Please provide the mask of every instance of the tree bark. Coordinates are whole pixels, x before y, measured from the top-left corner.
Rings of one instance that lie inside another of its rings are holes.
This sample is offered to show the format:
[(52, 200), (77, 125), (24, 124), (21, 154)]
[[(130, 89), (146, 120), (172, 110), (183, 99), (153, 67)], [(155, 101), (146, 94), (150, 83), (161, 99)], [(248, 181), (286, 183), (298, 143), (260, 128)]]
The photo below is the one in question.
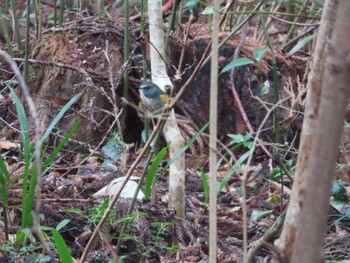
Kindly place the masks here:
[[(149, 13), (150, 35), (150, 41), (152, 44), (150, 48), (151, 60), (152, 81), (157, 84), (162, 90), (167, 85), (173, 86), (167, 74), (164, 60), (165, 56), (164, 37), (164, 29), (162, 11), (162, 4), (161, 0), (148, 0)], [(174, 208), (175, 208), (178, 217), (185, 217), (185, 155), (181, 154), (170, 166), (169, 175), (169, 199), (168, 206)], [(178, 127), (174, 111), (172, 110), (164, 127), (163, 133), (167, 142), (170, 143), (169, 150), (170, 159), (185, 146), (185, 142)]]
[[(301, 141), (294, 184), (291, 198), (281, 236), (275, 243), (276, 247), (287, 262), (322, 262), (323, 258), (322, 250), (327, 218), (329, 200), (335, 165), (349, 97), (350, 69), (350, 19), (349, 15), (350, 9), (350, 1), (344, 0), (327, 0), (321, 22), (321, 26), (316, 46), (316, 52), (311, 75)], [(327, 44), (329, 38), (332, 40)]]

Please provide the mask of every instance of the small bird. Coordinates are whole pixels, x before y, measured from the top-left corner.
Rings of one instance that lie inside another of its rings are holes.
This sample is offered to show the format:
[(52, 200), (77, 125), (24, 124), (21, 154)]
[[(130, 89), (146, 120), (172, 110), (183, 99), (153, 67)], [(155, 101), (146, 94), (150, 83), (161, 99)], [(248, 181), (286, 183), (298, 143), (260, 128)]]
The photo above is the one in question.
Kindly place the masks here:
[(169, 98), (168, 94), (166, 93), (162, 90), (154, 83), (150, 82), (146, 82), (142, 84), (141, 84), (139, 88), (138, 87), (139, 90), (143, 106), (152, 112), (156, 111), (164, 107), (164, 105), (168, 102)]

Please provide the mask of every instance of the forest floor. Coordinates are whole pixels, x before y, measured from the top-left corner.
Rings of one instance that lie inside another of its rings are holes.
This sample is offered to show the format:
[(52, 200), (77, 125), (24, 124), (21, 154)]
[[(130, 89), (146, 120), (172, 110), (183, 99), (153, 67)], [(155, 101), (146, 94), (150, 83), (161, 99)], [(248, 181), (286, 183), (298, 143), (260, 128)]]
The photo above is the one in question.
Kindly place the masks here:
[[(131, 107), (126, 110), (124, 132), (115, 124), (116, 108), (123, 108), (120, 91), (113, 93), (113, 83), (122, 80), (123, 23), (112, 21), (75, 17), (75, 21), (59, 29), (46, 31), (42, 41), (31, 41), (31, 65), (28, 82), (38, 113), (41, 127), (45, 130), (78, 91), (86, 91), (74, 103), (45, 142), (42, 155), (43, 162), (51, 160), (41, 180), (40, 220), (41, 232), (54, 254), (50, 255), (36, 234), (31, 234), (23, 228), (23, 217), (34, 175), (27, 172), (34, 166), (34, 154), (27, 159), (21, 115), (15, 98), (16, 94), (24, 101), (24, 96), (14, 79), (14, 74), (4, 61), (0, 60), (0, 133), (1, 175), (10, 174), (10, 183), (6, 184), (8, 203), (5, 210), (4, 190), (0, 190), (1, 196), (0, 235), (0, 262), (54, 262), (52, 257), (58, 258), (51, 229), (58, 229), (73, 258), (79, 260), (95, 228), (108, 206), (110, 192), (96, 197), (98, 190), (125, 176), (139, 154), (143, 133), (143, 115)], [(293, 57), (276, 51), (277, 66), (280, 72), (281, 100), (285, 99), (281, 113), (282, 140), (276, 143), (272, 117), (264, 124), (261, 138), (272, 156), (279, 152), (284, 168), (259, 147), (251, 153), (253, 138), (241, 116), (243, 110), (237, 106), (230, 89), (228, 73), (220, 75), (219, 138), (222, 142), (220, 149), (221, 157), (233, 155), (237, 162), (222, 160), (218, 167), (218, 180), (223, 183), (218, 191), (217, 215), (218, 247), (217, 262), (242, 262), (244, 223), (247, 229), (249, 255), (257, 262), (268, 262), (278, 257), (272, 243), (279, 236), (290, 197), (294, 173), (301, 129), (309, 61), (312, 54), (306, 48)], [(177, 217), (174, 209), (168, 207), (168, 173), (166, 169), (170, 160), (166, 153), (152, 170), (155, 176), (149, 200), (139, 199), (129, 214), (130, 197), (120, 198), (100, 231), (100, 238), (93, 243), (87, 258), (88, 262), (118, 262), (115, 254), (117, 243), (121, 240), (118, 256), (121, 262), (208, 262), (209, 227), (207, 173), (208, 169), (208, 147), (204, 136), (198, 136), (196, 126), (203, 127), (208, 120), (208, 69), (204, 67), (191, 85), (187, 94), (175, 107), (176, 113), (190, 121), (178, 124), (187, 140), (198, 137), (186, 152), (186, 214), (184, 218)], [(344, 133), (330, 202), (328, 226), (324, 244), (326, 262), (349, 262), (350, 257), (349, 150), (349, 137)], [(271, 51), (267, 51), (264, 59), (258, 64), (237, 69), (235, 81), (243, 107), (254, 129), (258, 128), (267, 112), (261, 104), (270, 105), (274, 96), (272, 91), (266, 93), (260, 92), (265, 79), (272, 81)], [(176, 83), (175, 93), (186, 80), (210, 39), (202, 24), (207, 20), (199, 19), (193, 24), (188, 47), (175, 38), (170, 62), (173, 66), (178, 60), (183, 46), (187, 47), (183, 80)], [(148, 58), (148, 51), (142, 54), (142, 47), (133, 49), (135, 53), (130, 65), (130, 87), (141, 84), (142, 55)], [(244, 36), (239, 35), (220, 50), (220, 70), (229, 63)], [(248, 38), (240, 49), (240, 56), (254, 59), (254, 52), (267, 44)], [(134, 181), (129, 191), (133, 193), (141, 175), (150, 169), (145, 156), (132, 173)], [(274, 43), (280, 43), (285, 32), (282, 22), (276, 21), (270, 27)], [(49, 159), (67, 134), (77, 123), (81, 124), (74, 135), (55, 156), (54, 160)], [(36, 137), (33, 120), (30, 116), (28, 108), (24, 102), (27, 112), (29, 129), (28, 140), (33, 143)], [(138, 94), (130, 88), (130, 102), (137, 106)], [(241, 177), (248, 168), (249, 179), (243, 189)], [(249, 166), (244, 165), (250, 152), (254, 160)], [(156, 154), (167, 146), (161, 141), (159, 147), (155, 148)], [(131, 33), (131, 41), (139, 42), (137, 35)], [(8, 51), (5, 42), (0, 42), (0, 49)], [(21, 243), (19, 233), (24, 234), (26, 241)], [(8, 217), (8, 230), (4, 229), (6, 222), (4, 214)], [(33, 207), (37, 207), (39, 199), (34, 199)], [(245, 217), (243, 206), (247, 208), (247, 221)], [(9, 86), (15, 88), (15, 93), (10, 93)], [(21, 52), (12, 57), (23, 58)], [(101, 86), (112, 86), (104, 91)], [(15, 60), (22, 69), (21, 60)], [(53, 11), (47, 6), (46, 14)], [(242, 200), (243, 190), (247, 198)], [(115, 130), (121, 131), (117, 136)]]

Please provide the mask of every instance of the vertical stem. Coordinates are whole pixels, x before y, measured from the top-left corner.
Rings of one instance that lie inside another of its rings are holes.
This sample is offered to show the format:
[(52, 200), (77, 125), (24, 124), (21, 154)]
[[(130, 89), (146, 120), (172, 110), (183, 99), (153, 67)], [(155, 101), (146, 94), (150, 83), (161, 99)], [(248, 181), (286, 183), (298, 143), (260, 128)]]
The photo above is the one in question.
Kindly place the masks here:
[(64, 0), (60, 0), (60, 15), (59, 26), (61, 27), (63, 23), (63, 19), (64, 7)]
[[(278, 102), (280, 97), (279, 95), (279, 91), (278, 86), (279, 86), (277, 73), (276, 60), (275, 52), (269, 37), (266, 26), (266, 22), (263, 15), (261, 15), (262, 26), (264, 31), (266, 42), (271, 52), (272, 67), (273, 75), (273, 86), (274, 90), (275, 102), (276, 104)], [(274, 112), (274, 123), (275, 135), (276, 143), (279, 144), (280, 142), (280, 109), (281, 108), (277, 107)]]
[[(98, 15), (101, 16), (106, 16), (104, 5), (104, 0), (98, 0)], [(125, 1), (125, 6), (128, 6), (129, 5), (129, 1)], [(126, 16), (125, 19), (127, 18)]]
[(1, 13), (0, 21), (1, 27), (4, 33), (4, 36), (7, 48), (10, 55), (13, 56), (13, 52), (11, 39), (10, 37), (9, 28), (6, 16), (2, 14)]
[[(287, 35), (284, 40), (285, 41), (281, 44), (283, 45), (287, 43), (287, 42), (293, 34), (296, 25), (295, 23), (291, 25), (290, 24), (289, 29)], [(299, 19), (300, 15), (304, 12), (306, 7), (307, 1), (303, 0), (305, 1), (302, 3), (303, 6), (301, 10), (299, 11), (298, 16), (294, 17), (290, 16), (291, 23), (292, 22), (297, 22)], [(290, 2), (290, 5), (288, 7), (288, 12), (294, 12), (294, 8), (289, 7), (295, 5)]]
[[(19, 30), (19, 26), (17, 12), (14, 0), (11, 0), (11, 5), (13, 16), (14, 25), (15, 29), (14, 28), (16, 39), (16, 40), (18, 47), (19, 50), (23, 50), (23, 47), (21, 42), (21, 38)], [(28, 15), (29, 17), (29, 12)]]
[(54, 26), (56, 29), (57, 25), (57, 9), (56, 8), (57, 4), (57, 0), (54, 0)]
[(176, 13), (176, 11), (179, 5), (179, 0), (175, 0), (172, 9), (170, 24), (168, 33), (166, 39), (165, 49), (165, 53), (168, 54), (169, 52), (170, 44), (170, 37), (173, 31), (174, 33), (175, 29)]
[(38, 40), (40, 40), (42, 35), (42, 5), (41, 0), (34, 0), (33, 2), (34, 6), (35, 20), (36, 36)]
[[(124, 61), (127, 61), (129, 58), (129, 1), (125, 1), (124, 4)], [(129, 84), (128, 77), (128, 70), (126, 69), (124, 73), (123, 82), (123, 97), (128, 100), (128, 88)], [(122, 115), (121, 120), (121, 126), (123, 132), (125, 128), (125, 123), (126, 113)]]
[[(141, 0), (141, 33), (144, 37), (145, 33), (145, 16), (146, 6), (147, 2), (145, 0)], [(146, 52), (145, 48), (143, 48), (142, 53), (143, 59), (143, 77), (144, 81), (147, 81), (147, 63)], [(144, 47), (144, 45), (142, 46), (143, 47)]]
[[(179, 10), (178, 15), (179, 13), (178, 20), (178, 24), (181, 24), (182, 22), (183, 5), (183, 1), (180, 1), (179, 6)], [(180, 31), (180, 27), (177, 27), (176, 30), (175, 35), (178, 35)]]
[(246, 191), (247, 177), (248, 177), (246, 172), (242, 177), (241, 180), (242, 201), (242, 208), (243, 220), (242, 218), (243, 224), (243, 261), (244, 263), (248, 263), (247, 259), (248, 257), (248, 231), (247, 224), (248, 220), (247, 215), (247, 201), (246, 203), (247, 198)]
[(24, 78), (25, 82), (27, 82), (28, 76), (28, 71), (29, 73), (28, 67), (29, 67), (28, 63), (29, 51), (29, 47), (30, 29), (30, 0), (27, 0), (27, 18), (26, 25), (27, 23), (26, 32), (25, 50), (25, 55), (24, 72)]
[(219, 43), (218, 38), (220, 18), (220, 14), (217, 12), (220, 8), (220, 0), (214, 0), (213, 9), (215, 10), (213, 14), (212, 25), (212, 45), (211, 68), (211, 78), (210, 82), (211, 86), (210, 93), (210, 151), (210, 160), (209, 164), (210, 168), (210, 187), (209, 210), (209, 257), (209, 262), (212, 263), (216, 262), (217, 238), (217, 196), (216, 192), (217, 182), (217, 170), (216, 166), (217, 160), (217, 109), (218, 103), (217, 99), (218, 95), (218, 49)]
[[(129, 57), (129, 1), (125, 1), (124, 6), (124, 61), (127, 61)], [(124, 77), (124, 84), (123, 95), (127, 100), (128, 98), (128, 70), (125, 70)]]

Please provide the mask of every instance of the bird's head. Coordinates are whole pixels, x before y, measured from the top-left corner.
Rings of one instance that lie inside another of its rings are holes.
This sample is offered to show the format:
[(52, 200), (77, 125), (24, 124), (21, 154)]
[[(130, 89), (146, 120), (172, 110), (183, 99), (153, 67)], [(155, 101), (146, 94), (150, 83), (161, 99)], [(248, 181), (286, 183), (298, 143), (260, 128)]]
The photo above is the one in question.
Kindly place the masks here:
[(140, 92), (148, 99), (157, 99), (160, 95), (164, 94), (164, 90), (163, 92), (155, 83), (150, 82), (146, 82), (142, 84), (141, 84), (139, 88)]

